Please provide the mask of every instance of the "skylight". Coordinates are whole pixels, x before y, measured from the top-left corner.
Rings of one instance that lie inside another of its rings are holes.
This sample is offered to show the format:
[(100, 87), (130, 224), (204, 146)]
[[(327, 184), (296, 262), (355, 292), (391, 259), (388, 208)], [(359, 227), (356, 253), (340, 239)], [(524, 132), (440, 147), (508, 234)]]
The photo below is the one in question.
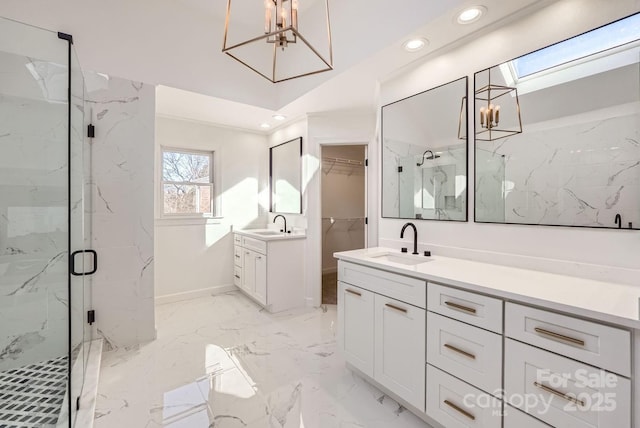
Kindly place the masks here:
[(603, 27), (591, 31), (518, 58), (511, 62), (516, 81), (522, 78), (559, 65), (622, 45), (637, 40), (640, 33), (640, 14), (636, 14)]

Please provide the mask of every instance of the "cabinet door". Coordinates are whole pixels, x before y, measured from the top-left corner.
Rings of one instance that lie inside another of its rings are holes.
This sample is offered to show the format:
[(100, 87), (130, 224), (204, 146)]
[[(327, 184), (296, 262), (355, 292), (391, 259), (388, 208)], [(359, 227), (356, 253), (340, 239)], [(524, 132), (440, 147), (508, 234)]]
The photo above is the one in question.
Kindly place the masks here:
[(344, 283), (339, 281), (338, 286), (338, 345), (346, 360), (348, 362), (368, 376), (373, 378), (374, 344), (374, 293)]
[(243, 289), (250, 294), (254, 295), (255, 291), (256, 265), (255, 266), (256, 256), (258, 254), (253, 251), (244, 249), (243, 269), (243, 273), (242, 277)]
[(426, 360), (425, 343), (426, 317), (425, 310), (405, 303), (375, 294), (375, 326), (374, 379), (420, 410), (424, 412), (425, 408), (425, 364)]
[(258, 253), (254, 253), (254, 296), (261, 304), (266, 305), (267, 303), (267, 256)]

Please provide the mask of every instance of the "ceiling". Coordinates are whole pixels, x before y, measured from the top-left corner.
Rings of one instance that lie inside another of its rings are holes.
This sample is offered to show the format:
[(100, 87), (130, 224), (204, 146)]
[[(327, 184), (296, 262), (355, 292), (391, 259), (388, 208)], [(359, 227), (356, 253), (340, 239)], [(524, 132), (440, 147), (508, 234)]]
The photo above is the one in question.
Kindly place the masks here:
[[(457, 12), (478, 2), (466, 0), (405, 0), (398, 2), (375, 0), (329, 0), (334, 52), (334, 71), (276, 84), (271, 83), (221, 52), (226, 6), (226, 0), (1, 0), (0, 15), (44, 28), (72, 34), (82, 68), (161, 86), (158, 90), (157, 107), (159, 114), (205, 121), (269, 133), (257, 126), (263, 121), (275, 127), (281, 124), (270, 118), (276, 111), (285, 114), (288, 122), (310, 112), (375, 108), (376, 85), (413, 62), (421, 60), (492, 26), (496, 22), (547, 4), (553, 0), (481, 0), (488, 11), (480, 21), (463, 26), (454, 22)], [(417, 53), (408, 53), (401, 48), (402, 42), (412, 36), (422, 36), (430, 41), (428, 47)], [(238, 2), (263, 4), (258, 0), (233, 0)], [(319, 0), (299, 0), (302, 8), (305, 3)]]

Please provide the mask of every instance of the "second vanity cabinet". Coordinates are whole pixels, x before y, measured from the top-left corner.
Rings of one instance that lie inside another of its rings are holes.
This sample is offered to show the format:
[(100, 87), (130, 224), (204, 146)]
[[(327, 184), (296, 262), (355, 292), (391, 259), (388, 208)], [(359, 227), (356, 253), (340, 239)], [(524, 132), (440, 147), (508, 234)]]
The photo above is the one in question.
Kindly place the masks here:
[(262, 239), (237, 233), (234, 236), (234, 284), (248, 296), (271, 312), (277, 312), (297, 307), (304, 306), (304, 244), (303, 237), (294, 236), (283, 239)]

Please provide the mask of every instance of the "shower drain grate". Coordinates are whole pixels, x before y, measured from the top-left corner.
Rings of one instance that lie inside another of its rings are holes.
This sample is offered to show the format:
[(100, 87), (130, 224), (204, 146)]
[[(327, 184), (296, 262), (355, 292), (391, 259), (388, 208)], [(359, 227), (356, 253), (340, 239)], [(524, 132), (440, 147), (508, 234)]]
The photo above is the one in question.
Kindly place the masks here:
[(56, 359), (6, 371), (0, 373), (0, 428), (35, 428), (54, 427), (58, 419), (64, 399), (67, 387), (68, 357), (61, 357)]

